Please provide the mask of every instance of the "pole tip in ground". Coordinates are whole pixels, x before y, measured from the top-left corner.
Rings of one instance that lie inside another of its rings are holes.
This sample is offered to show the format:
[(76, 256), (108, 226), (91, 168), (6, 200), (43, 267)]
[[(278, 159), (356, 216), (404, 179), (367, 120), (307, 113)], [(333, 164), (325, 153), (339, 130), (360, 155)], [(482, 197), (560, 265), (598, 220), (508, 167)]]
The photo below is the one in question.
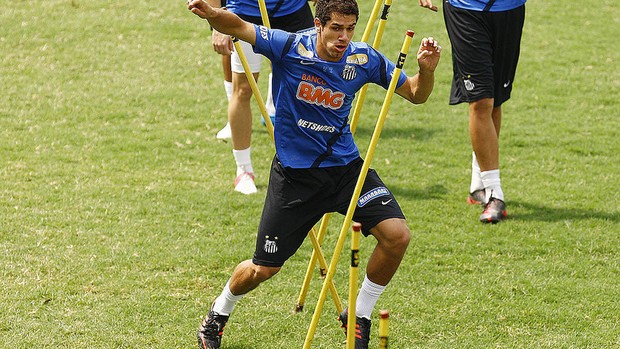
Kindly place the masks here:
[(356, 222), (354, 223), (353, 223), (352, 227), (353, 231), (359, 232), (360, 230), (361, 232), (362, 227), (361, 223)]
[(406, 35), (410, 37), (413, 37), (414, 35), (414, 31), (412, 30), (407, 30), (407, 31)]
[(389, 317), (389, 311), (385, 310), (381, 310), (379, 315), (380, 315), (381, 320), (382, 319), (388, 319)]

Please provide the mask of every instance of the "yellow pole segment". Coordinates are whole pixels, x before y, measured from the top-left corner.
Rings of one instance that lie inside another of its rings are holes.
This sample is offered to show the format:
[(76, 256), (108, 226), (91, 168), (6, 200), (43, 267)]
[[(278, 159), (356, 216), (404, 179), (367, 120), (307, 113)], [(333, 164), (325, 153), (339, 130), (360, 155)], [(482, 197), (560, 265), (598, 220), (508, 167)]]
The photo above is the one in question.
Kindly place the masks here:
[(258, 102), (258, 106), (262, 115), (265, 120), (266, 126), (271, 137), (273, 142), (274, 138), (274, 132), (273, 125), (269, 117), (263, 100), (260, 91), (251, 71), (249, 64), (239, 41), (236, 37), (232, 37), (236, 52), (238, 53), (241, 62), (244, 69), (245, 74), (249, 83), (254, 96)]
[(388, 332), (389, 312), (386, 310), (382, 310), (381, 312), (380, 310), (379, 331), (379, 349), (388, 349)]
[(334, 276), (336, 267), (346, 238), (347, 232), (350, 226), (355, 208), (374, 154), (375, 149), (393, 96), (395, 91), (399, 76), (402, 70), (406, 56), (414, 34), (412, 30), (408, 30), (392, 76), (393, 77), (389, 85), (373, 135), (371, 139), (365, 159), (349, 205), (344, 220), (328, 270), (328, 272), (324, 281), (308, 332), (304, 344), (303, 349), (309, 349), (320, 317), (327, 294), (330, 283)]
[[(373, 48), (378, 49), (380, 45), (385, 28), (386, 23), (388, 18), (389, 10), (392, 4), (392, 0), (385, 0), (383, 10), (378, 26), (374, 41), (372, 45)], [(350, 124), (350, 128), (353, 133), (357, 126), (361, 112), (362, 106), (365, 100), (365, 99), (369, 84), (365, 84), (359, 92), (358, 97), (355, 104), (351, 118)]]
[[(342, 313), (343, 306), (338, 295), (335, 285), (332, 278), (329, 284), (329, 289), (338, 311)], [(327, 263), (323, 254), (319, 252), (318, 259), (322, 269), (327, 269)], [(320, 251), (321, 249), (320, 242), (319, 244), (318, 239), (313, 238), (313, 235), (311, 235), (311, 240), (313, 244), (314, 251)]]
[[(297, 303), (295, 307), (295, 312), (301, 312), (303, 309), (309, 288), (313, 272), (316, 265), (318, 259), (318, 255), (323, 255), (323, 259), (326, 260), (322, 253), (322, 249), (315, 248), (313, 243), (313, 250), (306, 272), (300, 293), (298, 297)], [(323, 241), (331, 215), (329, 214), (325, 214), (322, 219), (317, 236), (317, 241), (319, 246), (322, 245)], [(327, 264), (319, 266), (321, 276), (324, 277), (327, 272)]]
[(267, 27), (267, 28), (271, 28), (270, 24), (270, 20), (269, 20), (267, 8), (264, 0), (258, 0), (259, 8), (263, 25)]
[(346, 349), (355, 349), (356, 310), (356, 306), (359, 272), (359, 253), (361, 229), (361, 223), (353, 223), (353, 231), (351, 239), (351, 261), (349, 279), (348, 315), (347, 328)]
[(370, 16), (363, 34), (361, 40), (359, 41), (366, 42), (367, 42), (377, 17), (381, 6), (381, 0), (375, 0), (375, 2), (371, 11), (371, 15)]

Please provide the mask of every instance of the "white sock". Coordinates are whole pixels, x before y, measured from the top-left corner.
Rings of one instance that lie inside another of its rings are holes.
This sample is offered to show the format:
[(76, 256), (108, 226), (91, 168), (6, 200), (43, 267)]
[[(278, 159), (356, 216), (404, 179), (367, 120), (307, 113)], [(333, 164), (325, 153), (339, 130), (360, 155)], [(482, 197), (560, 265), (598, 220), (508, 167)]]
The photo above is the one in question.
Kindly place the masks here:
[(470, 191), (468, 192), (472, 193), (477, 190), (481, 190), (485, 188), (481, 178), (481, 173), (479, 165), (476, 156), (474, 152), (472, 152), (472, 169), (471, 176)]
[(486, 202), (488, 202), (491, 196), (500, 200), (505, 201), (503, 192), (501, 188), (500, 175), (500, 169), (494, 170), (481, 172), (481, 177), (486, 193)]
[(373, 309), (379, 297), (383, 292), (387, 286), (382, 286), (375, 283), (369, 280), (366, 274), (360, 290), (358, 296), (356, 303), (356, 317), (362, 317), (367, 319), (371, 319)]
[(235, 159), (237, 167), (237, 176), (245, 172), (254, 173), (252, 166), (251, 159), (251, 147), (246, 148), (248, 149), (238, 150), (233, 149), (233, 155)]
[(221, 315), (225, 315), (227, 316), (231, 314), (234, 309), (236, 302), (240, 300), (245, 295), (235, 295), (231, 292), (229, 287), (230, 279), (225, 286), (220, 296), (214, 302), (212, 310), (217, 313)]
[(276, 110), (275, 109), (274, 100), (273, 102), (272, 83), (272, 75), (270, 72), (268, 79), (268, 91), (266, 103), (265, 105), (267, 110), (268, 115), (272, 116), (275, 115)]
[(227, 98), (230, 101), (232, 94), (233, 88), (232, 81), (228, 81), (224, 80), (224, 86)]

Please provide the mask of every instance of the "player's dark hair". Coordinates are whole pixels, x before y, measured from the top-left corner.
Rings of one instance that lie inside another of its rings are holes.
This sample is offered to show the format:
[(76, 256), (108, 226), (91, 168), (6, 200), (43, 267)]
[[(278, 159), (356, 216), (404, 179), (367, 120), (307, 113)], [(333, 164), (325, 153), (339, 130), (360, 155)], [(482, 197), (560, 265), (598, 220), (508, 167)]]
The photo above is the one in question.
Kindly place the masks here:
[(336, 13), (342, 15), (356, 15), (356, 22), (359, 18), (359, 9), (356, 0), (317, 0), (315, 13), (315, 17), (320, 21), (323, 26), (330, 20), (332, 15)]

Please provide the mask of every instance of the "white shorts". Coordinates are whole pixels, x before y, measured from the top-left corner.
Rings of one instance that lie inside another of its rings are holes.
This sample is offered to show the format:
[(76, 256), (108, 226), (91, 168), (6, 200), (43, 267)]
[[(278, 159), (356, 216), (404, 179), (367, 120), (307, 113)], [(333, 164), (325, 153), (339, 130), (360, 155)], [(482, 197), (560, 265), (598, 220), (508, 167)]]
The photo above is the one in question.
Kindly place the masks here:
[[(249, 66), (252, 73), (256, 73), (260, 72), (262, 64), (262, 60), (263, 56), (254, 52), (251, 45), (249, 43), (239, 40), (240, 45), (247, 60)], [(235, 49), (232, 54), (231, 59), (231, 68), (232, 72), (239, 73), (244, 73), (244, 69), (240, 59), (239, 55)]]

